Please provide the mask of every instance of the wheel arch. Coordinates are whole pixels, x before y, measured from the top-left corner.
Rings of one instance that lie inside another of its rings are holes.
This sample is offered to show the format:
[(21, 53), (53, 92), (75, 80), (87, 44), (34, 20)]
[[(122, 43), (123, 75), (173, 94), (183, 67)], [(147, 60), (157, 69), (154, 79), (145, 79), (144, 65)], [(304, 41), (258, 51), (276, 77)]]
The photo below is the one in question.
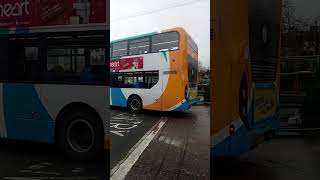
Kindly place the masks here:
[(130, 98), (134, 97), (138, 97), (141, 101), (142, 105), (143, 108), (143, 102), (141, 96), (140, 96), (137, 94), (132, 94), (128, 97), (127, 104), (128, 105)]
[(59, 112), (56, 118), (55, 126), (54, 130), (54, 134), (55, 142), (57, 141), (58, 129), (61, 123), (64, 116), (73, 111), (77, 111), (81, 110), (92, 113), (96, 118), (95, 118), (102, 127), (104, 126), (103, 123), (102, 119), (98, 112), (92, 107), (86, 103), (80, 102), (73, 102), (64, 106)]

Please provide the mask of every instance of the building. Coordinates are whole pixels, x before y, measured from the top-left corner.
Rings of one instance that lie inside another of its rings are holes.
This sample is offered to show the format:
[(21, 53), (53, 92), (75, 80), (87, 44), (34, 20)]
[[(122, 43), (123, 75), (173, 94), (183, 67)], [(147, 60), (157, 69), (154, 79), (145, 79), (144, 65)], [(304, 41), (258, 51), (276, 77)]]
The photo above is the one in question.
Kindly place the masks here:
[(199, 71), (198, 76), (199, 76), (198, 81), (198, 100), (202, 101), (203, 102), (210, 102), (210, 70), (208, 69), (203, 69)]

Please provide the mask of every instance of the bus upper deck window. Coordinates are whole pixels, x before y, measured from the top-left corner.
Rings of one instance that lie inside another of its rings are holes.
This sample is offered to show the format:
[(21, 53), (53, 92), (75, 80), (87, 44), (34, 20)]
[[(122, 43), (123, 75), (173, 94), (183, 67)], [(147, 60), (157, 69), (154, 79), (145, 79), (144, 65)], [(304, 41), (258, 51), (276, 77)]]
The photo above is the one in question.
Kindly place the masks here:
[(121, 42), (113, 43), (112, 56), (113, 57), (127, 56), (128, 52), (128, 41), (123, 41)]
[(143, 38), (131, 40), (129, 43), (129, 55), (134, 55), (145, 54), (149, 53), (150, 45), (149, 37), (145, 38)]
[(178, 50), (179, 48), (179, 33), (177, 32), (166, 32), (168, 33), (163, 33), (155, 35), (152, 36), (152, 52), (156, 53), (157, 52), (173, 50)]

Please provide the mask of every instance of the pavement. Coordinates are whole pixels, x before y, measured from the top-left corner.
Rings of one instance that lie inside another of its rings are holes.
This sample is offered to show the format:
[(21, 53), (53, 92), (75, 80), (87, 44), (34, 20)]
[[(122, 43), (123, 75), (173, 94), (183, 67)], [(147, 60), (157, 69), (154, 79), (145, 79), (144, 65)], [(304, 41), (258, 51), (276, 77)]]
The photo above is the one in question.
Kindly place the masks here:
[(240, 157), (235, 159), (211, 159), (211, 168), (212, 172), (211, 179), (218, 180), (235, 180), (233, 179), (242, 180), (286, 180), (288, 179), (293, 180), (318, 180), (320, 176), (320, 134), (312, 134), (310, 135), (297, 135), (281, 136), (278, 138), (267, 141), (260, 145), (255, 149)]
[(53, 179), (62, 180), (66, 179), (71, 180), (71, 179), (88, 180), (101, 180), (109, 177), (109, 171), (108, 173), (109, 165), (108, 163), (109, 159), (109, 152), (106, 151), (100, 160), (88, 162), (77, 162), (64, 159), (62, 154), (57, 149), (54, 145), (38, 143), (14, 141), (8, 140), (0, 140), (0, 179), (11, 180), (36, 180)]
[[(122, 179), (121, 177), (127, 180), (138, 179), (209, 179), (210, 172), (210, 154), (209, 149), (210, 145), (209, 134), (209, 106), (205, 105), (192, 107), (188, 112), (182, 113), (171, 113), (169, 112), (165, 113), (161, 112), (148, 114), (149, 119), (144, 118), (140, 124), (140, 131), (145, 133), (139, 137), (123, 157), (113, 169), (111, 179)], [(133, 138), (123, 138), (123, 144), (125, 144)], [(111, 159), (113, 159), (113, 151), (117, 151), (111, 145)], [(149, 129), (145, 128), (142, 128), (144, 123), (148, 122)], [(111, 134), (111, 143), (112, 145), (114, 140)], [(128, 132), (131, 134), (132, 137), (132, 132)]]
[(110, 129), (111, 141), (110, 164), (111, 169), (118, 164), (127, 154), (130, 150), (145, 134), (152, 126), (154, 126), (161, 117), (161, 113), (157, 112), (152, 112), (148, 111), (138, 114), (132, 113), (126, 109), (118, 108), (112, 108), (111, 110)]

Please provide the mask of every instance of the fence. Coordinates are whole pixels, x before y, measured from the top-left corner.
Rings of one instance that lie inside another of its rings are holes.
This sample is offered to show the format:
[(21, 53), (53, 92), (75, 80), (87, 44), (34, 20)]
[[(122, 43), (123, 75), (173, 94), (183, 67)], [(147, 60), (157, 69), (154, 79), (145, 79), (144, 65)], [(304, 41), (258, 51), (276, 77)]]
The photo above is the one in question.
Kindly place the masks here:
[(312, 118), (318, 111), (315, 107), (319, 103), (320, 105), (320, 93), (316, 93), (320, 86), (320, 56), (295, 56), (293, 57), (282, 57), (280, 60), (281, 69), (280, 76), (280, 119), (281, 129), (285, 131), (303, 131), (301, 132), (316, 130), (320, 125), (320, 119)]

